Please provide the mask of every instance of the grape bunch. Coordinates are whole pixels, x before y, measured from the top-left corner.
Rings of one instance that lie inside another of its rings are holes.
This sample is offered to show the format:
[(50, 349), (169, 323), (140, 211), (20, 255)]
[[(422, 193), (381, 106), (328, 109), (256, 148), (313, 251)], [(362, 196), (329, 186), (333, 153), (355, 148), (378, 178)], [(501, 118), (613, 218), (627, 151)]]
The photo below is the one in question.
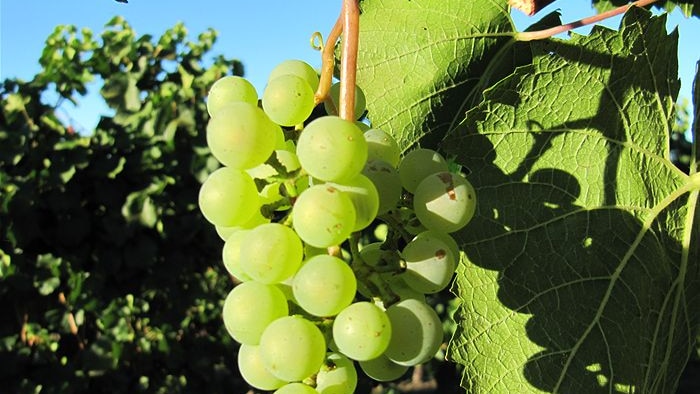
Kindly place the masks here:
[[(272, 72), (261, 99), (253, 86), (242, 77), (224, 76), (211, 87), (207, 103), (210, 118), (205, 135), (212, 155), (222, 164), (203, 182), (199, 195), (199, 208), (223, 239), (222, 260), (228, 272), (239, 282), (226, 297), (223, 308), (224, 326), (239, 346), (238, 367), (242, 376), (252, 387), (281, 394), (313, 393), (330, 394), (353, 393), (357, 384), (357, 367), (376, 381), (392, 381), (402, 376), (409, 368), (432, 359), (443, 342), (443, 327), (435, 310), (426, 301), (426, 294), (438, 293), (449, 285), (459, 259), (459, 247), (450, 234), (464, 227), (472, 218), (477, 203), (474, 189), (462, 175), (449, 170), (447, 161), (435, 150), (415, 148), (402, 157), (398, 142), (387, 133), (358, 121), (347, 121), (336, 116), (338, 85), (334, 85), (324, 105), (326, 114), (311, 119), (319, 79), (314, 69), (303, 61), (291, 60), (279, 64)], [(357, 89), (356, 113), (364, 113), (364, 95)]]

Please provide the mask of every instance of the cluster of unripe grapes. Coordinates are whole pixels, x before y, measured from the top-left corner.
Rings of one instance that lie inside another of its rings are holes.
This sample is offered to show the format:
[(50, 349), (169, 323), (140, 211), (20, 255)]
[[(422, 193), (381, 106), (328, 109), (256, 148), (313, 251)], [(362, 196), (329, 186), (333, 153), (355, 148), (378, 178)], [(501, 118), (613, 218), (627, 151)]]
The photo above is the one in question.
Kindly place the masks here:
[[(476, 199), (474, 189), (462, 175), (448, 170), (448, 164), (440, 154), (430, 149), (414, 149), (403, 156), (395, 139), (385, 132), (331, 114), (308, 120), (316, 105), (313, 97), (320, 81), (314, 69), (302, 61), (290, 60), (274, 68), (260, 102), (255, 88), (244, 78), (227, 75), (212, 86), (207, 103), (210, 119), (207, 128), (207, 142), (214, 157), (223, 165), (205, 180), (199, 194), (199, 208), (225, 241), (222, 254), (225, 267), (239, 282), (224, 301), (223, 316), (226, 329), (240, 345), (237, 364), (243, 378), (253, 387), (281, 394), (311, 393), (332, 394), (354, 393), (357, 382), (356, 365), (376, 381), (392, 381), (402, 376), (408, 368), (432, 359), (443, 342), (443, 328), (437, 313), (425, 301), (425, 294), (434, 294), (448, 287), (459, 259), (459, 248), (450, 234), (464, 227), (474, 214)], [(335, 113), (338, 90), (335, 84), (325, 105), (327, 114)], [(355, 113), (364, 113), (364, 97), (359, 89)], [(376, 234), (380, 221), (386, 230), (375, 243), (366, 234)]]

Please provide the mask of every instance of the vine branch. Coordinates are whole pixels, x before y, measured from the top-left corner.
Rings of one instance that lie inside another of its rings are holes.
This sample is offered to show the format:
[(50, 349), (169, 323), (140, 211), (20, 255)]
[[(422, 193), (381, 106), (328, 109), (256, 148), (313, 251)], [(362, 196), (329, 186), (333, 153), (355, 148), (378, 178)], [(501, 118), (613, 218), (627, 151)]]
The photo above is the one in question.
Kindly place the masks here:
[(344, 0), (341, 13), (343, 22), (342, 53), (340, 74), (341, 74), (339, 102), (339, 116), (344, 119), (351, 121), (355, 120), (354, 108), (355, 106), (355, 95), (356, 75), (359, 34), (359, 8), (357, 0)]
[(515, 38), (518, 41), (528, 41), (544, 39), (562, 33), (572, 30), (576, 28), (596, 23), (620, 14), (624, 13), (630, 8), (635, 6), (640, 7), (644, 7), (653, 4), (659, 0), (639, 0), (632, 3), (589, 17), (581, 19), (577, 21), (554, 27), (538, 31), (522, 32), (516, 33)]
[(340, 87), (338, 111), (340, 117), (347, 120), (354, 121), (355, 117), (354, 111), (356, 78), (357, 58), (359, 43), (359, 6), (357, 0), (343, 0), (341, 11), (340, 15), (329, 35), (322, 52), (322, 65), (319, 86), (315, 94), (315, 103), (318, 104), (326, 100), (332, 83), (333, 72), (335, 64), (335, 56), (334, 51), (336, 42), (342, 36), (340, 79)]
[(328, 96), (332, 83), (333, 71), (335, 64), (334, 52), (335, 44), (338, 40), (343, 30), (343, 25), (342, 14), (340, 15), (332, 29), (322, 50), (322, 62), (319, 85), (315, 95), (315, 103), (316, 105), (326, 100)]

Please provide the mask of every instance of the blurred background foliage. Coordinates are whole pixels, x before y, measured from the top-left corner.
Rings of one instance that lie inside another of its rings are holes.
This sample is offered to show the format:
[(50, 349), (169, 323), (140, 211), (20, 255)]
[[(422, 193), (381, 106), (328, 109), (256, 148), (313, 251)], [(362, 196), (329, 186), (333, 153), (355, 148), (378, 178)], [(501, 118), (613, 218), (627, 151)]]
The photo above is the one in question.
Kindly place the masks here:
[[(222, 300), (234, 285), (221, 263), (221, 240), (196, 207), (200, 182), (219, 165), (209, 154), (204, 133), (208, 117), (204, 99), (211, 83), (225, 75), (244, 75), (241, 62), (210, 54), (217, 33), (209, 29), (190, 42), (184, 25), (176, 25), (159, 37), (139, 36), (118, 16), (109, 22), (99, 37), (73, 26), (59, 26), (48, 38), (39, 62), (44, 69), (30, 81), (7, 79), (0, 86), (0, 304), (5, 312), (0, 315), (0, 386), (7, 393), (246, 393), (249, 389), (236, 368), (236, 347), (221, 323)], [(357, 392), (461, 393), (454, 365), (436, 360), (407, 374), (404, 383), (377, 386), (362, 378)], [(93, 132), (81, 135), (59, 118), (57, 109), (67, 100), (77, 105), (92, 81), (102, 81), (100, 93), (114, 114), (103, 117)], [(686, 138), (688, 104), (679, 106), (678, 129), (671, 140), (672, 155), (681, 169), (690, 157), (690, 144)], [(430, 299), (445, 322), (446, 339), (454, 328), (449, 317), (455, 306), (446, 292)], [(46, 95), (59, 99), (47, 105)]]
[[(217, 56), (205, 70), (202, 60), (217, 39), (215, 31), (205, 31), (194, 41), (187, 41), (185, 27), (179, 24), (157, 38), (146, 35), (138, 37), (125, 21), (115, 17), (99, 37), (71, 26), (58, 26), (48, 39), (40, 60), (43, 70), (30, 81), (5, 80), (0, 88), (2, 111), (0, 118), (0, 304), (4, 305), (0, 328), (0, 379), (3, 393), (232, 392), (231, 387), (246, 387), (235, 371), (235, 348), (221, 325), (220, 307), (233, 284), (220, 263), (221, 240), (202, 218), (197, 206), (198, 185), (218, 164), (209, 157), (203, 131), (208, 118), (203, 98), (211, 84), (225, 74), (243, 74), (241, 62)], [(104, 81), (100, 93), (115, 115), (102, 118), (92, 134), (82, 136), (58, 119), (55, 107), (42, 102), (47, 93), (77, 103), (88, 83), (96, 78)]]

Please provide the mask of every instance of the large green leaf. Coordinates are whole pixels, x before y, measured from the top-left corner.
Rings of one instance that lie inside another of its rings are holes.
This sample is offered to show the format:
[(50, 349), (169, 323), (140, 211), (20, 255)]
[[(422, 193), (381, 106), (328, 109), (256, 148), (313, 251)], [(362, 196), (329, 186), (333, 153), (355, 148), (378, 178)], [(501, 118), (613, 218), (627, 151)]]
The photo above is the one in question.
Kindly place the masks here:
[(652, 18), (646, 10), (630, 9), (619, 31), (596, 27), (589, 36), (573, 35), (570, 40), (551, 40), (533, 43), (533, 62), (485, 92), (485, 99), (447, 139), (444, 147), (471, 171), (469, 178), (476, 187), (479, 203), (477, 216), (458, 236), (465, 255), (457, 275), (456, 290), (462, 303), (456, 318), (459, 327), (449, 347), (449, 357), (465, 366), (463, 384), (469, 393), (672, 393), (691, 351), (698, 327), (700, 292), (700, 215), (698, 211), (698, 176), (690, 177), (676, 169), (669, 160), (668, 141), (678, 87), (676, 56), (677, 33), (666, 34), (664, 17)]
[[(370, 99), (367, 105), (372, 125), (393, 134), (405, 150), (429, 133), (436, 140), (444, 136), (447, 130), (455, 126), (452, 122), (461, 118), (455, 114), (462, 114), (481, 99), (479, 92), (512, 71), (513, 60), (508, 58), (513, 28), (510, 19), (506, 0), (364, 0), (362, 6), (358, 83)], [(509, 64), (510, 69), (503, 73), (502, 67)]]

